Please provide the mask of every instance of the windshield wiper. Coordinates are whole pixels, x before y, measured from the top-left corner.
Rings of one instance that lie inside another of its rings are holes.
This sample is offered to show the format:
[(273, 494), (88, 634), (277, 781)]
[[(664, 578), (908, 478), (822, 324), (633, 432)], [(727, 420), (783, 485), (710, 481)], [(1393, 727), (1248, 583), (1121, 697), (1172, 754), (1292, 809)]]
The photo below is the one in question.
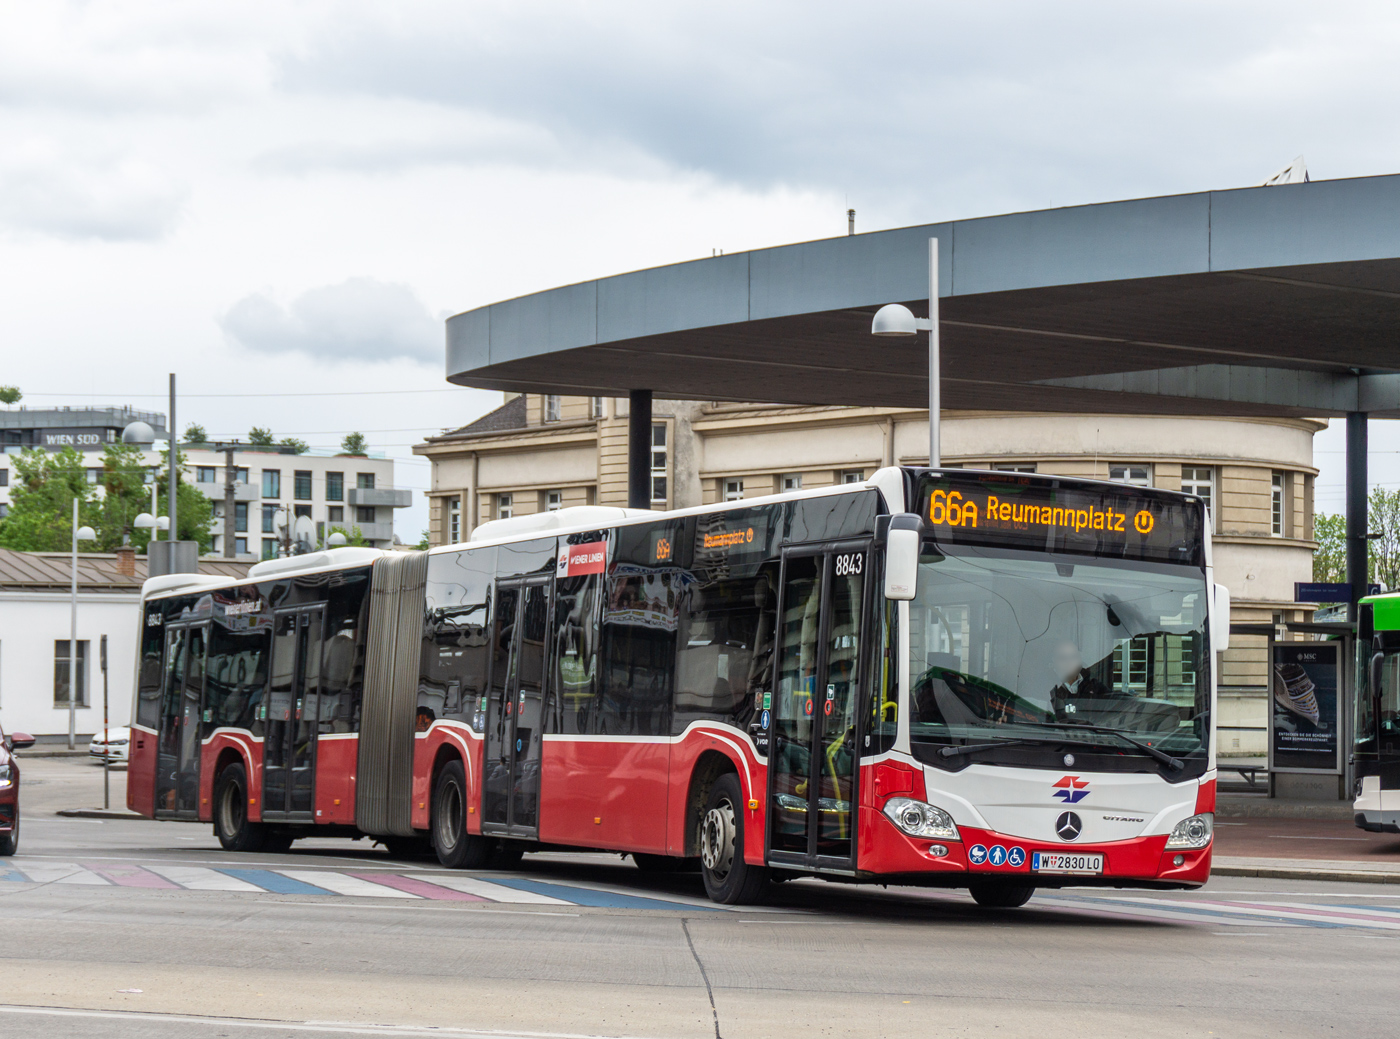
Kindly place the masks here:
[(941, 748), (939, 752), (941, 756), (948, 758), (1011, 746), (1038, 743), (1056, 743), (1062, 741), (1024, 738), (1014, 738), (994, 742), (956, 746), (948, 746)]
[(1061, 723), (1067, 728), (1078, 729), (1098, 733), (1113, 735), (1135, 747), (1166, 766), (1173, 772), (1184, 770), (1184, 761), (1135, 738), (1130, 736), (1118, 729), (1104, 726), (1082, 725), (1075, 723)]

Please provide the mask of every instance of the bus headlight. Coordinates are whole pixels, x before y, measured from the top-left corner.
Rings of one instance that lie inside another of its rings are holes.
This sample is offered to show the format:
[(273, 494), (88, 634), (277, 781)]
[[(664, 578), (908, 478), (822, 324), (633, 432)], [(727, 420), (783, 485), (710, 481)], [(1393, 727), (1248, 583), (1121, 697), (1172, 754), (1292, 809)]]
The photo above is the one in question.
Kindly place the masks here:
[(959, 840), (959, 832), (950, 815), (944, 811), (927, 803), (903, 797), (893, 797), (886, 802), (883, 812), (902, 831), (913, 837)]
[(1165, 846), (1167, 850), (1182, 849), (1197, 849), (1205, 847), (1211, 842), (1213, 831), (1213, 813), (1204, 813), (1191, 816), (1177, 824), (1171, 833)]

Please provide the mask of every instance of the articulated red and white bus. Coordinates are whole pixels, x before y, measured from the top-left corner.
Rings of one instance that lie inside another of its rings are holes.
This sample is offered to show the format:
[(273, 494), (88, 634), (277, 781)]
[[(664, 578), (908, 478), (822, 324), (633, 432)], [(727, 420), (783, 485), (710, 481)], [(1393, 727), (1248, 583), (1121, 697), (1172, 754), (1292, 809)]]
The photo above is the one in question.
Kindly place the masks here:
[(889, 467), (861, 483), (667, 513), (587, 507), (483, 524), (470, 543), (408, 553), (346, 548), (257, 564), (242, 582), (184, 574), (146, 582), (127, 804), (147, 817), (209, 821), (227, 850), (284, 849), (299, 836), (374, 836), (398, 854), (430, 846), (448, 867), (498, 868), (533, 850), (572, 848), (630, 853), (643, 870), (698, 868), (710, 897), (725, 904), (761, 900), (770, 882), (800, 876), (968, 888), (982, 905), (1019, 906), (1041, 885), (1198, 886), (1209, 877), (1216, 772), (1213, 720), (1216, 654), (1228, 639), (1228, 594), (1213, 584), (1206, 502), (1148, 488), (1025, 474)]

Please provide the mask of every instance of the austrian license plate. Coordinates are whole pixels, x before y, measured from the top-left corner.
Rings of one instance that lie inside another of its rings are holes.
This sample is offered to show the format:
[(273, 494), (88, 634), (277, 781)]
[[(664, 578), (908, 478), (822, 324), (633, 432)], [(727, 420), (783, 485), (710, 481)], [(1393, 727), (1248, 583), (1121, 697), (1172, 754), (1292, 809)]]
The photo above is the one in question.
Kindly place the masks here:
[(1032, 852), (1031, 868), (1033, 872), (1068, 874), (1086, 874), (1095, 875), (1103, 873), (1104, 859), (1103, 854), (1088, 854)]

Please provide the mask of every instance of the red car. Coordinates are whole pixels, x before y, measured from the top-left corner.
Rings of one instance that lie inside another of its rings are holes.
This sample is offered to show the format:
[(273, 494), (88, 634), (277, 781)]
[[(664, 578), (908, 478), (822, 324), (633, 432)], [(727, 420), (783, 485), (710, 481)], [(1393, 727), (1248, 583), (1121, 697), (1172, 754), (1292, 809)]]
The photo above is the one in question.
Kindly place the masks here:
[(17, 732), (7, 736), (0, 729), (0, 856), (14, 855), (17, 849), (19, 834), (19, 789), (20, 771), (12, 753), (13, 749), (30, 747), (35, 743), (34, 737), (26, 733)]

